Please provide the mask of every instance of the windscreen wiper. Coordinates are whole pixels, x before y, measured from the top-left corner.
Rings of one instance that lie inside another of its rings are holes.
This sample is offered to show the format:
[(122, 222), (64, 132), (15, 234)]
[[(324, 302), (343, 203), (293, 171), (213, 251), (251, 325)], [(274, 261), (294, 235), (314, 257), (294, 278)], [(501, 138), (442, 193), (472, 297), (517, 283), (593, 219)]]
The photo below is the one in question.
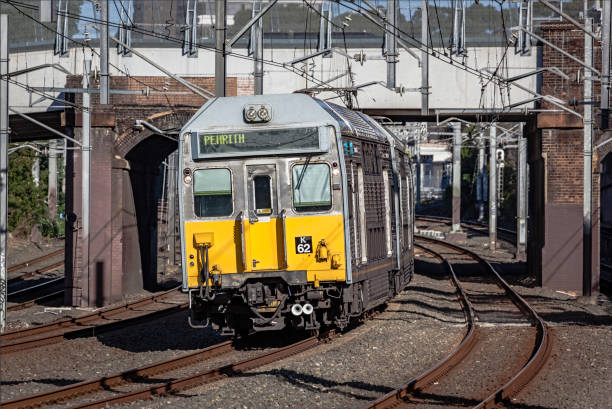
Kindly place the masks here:
[(305, 172), (309, 164), (312, 157), (312, 155), (310, 156), (308, 156), (304, 165), (298, 178), (298, 182), (296, 186), (295, 190), (299, 190), (302, 182), (305, 175)]

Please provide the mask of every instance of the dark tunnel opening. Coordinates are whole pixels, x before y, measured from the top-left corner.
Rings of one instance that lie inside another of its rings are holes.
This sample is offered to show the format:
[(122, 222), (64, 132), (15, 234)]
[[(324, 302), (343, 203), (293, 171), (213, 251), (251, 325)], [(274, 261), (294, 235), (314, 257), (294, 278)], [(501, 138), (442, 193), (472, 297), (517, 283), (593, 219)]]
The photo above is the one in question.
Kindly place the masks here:
[(161, 169), (162, 162), (177, 148), (177, 142), (165, 136), (154, 134), (139, 143), (125, 156), (130, 165), (129, 175), (132, 188), (133, 200), (135, 210), (137, 225), (143, 288), (149, 291), (155, 291), (157, 287), (158, 204), (161, 195), (163, 179)]
[[(601, 263), (607, 268), (602, 268), (602, 274), (612, 275), (608, 266), (612, 265), (612, 153), (608, 153), (602, 162), (602, 170), (600, 182), (600, 214), (601, 226), (600, 230), (601, 256)], [(611, 277), (606, 277), (606, 281), (609, 281)]]

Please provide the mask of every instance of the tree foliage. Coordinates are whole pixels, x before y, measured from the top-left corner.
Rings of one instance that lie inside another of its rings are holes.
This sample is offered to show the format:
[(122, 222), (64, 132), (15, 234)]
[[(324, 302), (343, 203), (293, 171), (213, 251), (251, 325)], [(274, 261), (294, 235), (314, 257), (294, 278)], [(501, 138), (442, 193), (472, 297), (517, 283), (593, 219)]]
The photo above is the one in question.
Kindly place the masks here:
[(9, 230), (20, 236), (28, 235), (35, 224), (45, 215), (47, 207), (45, 200), (46, 184), (42, 182), (47, 179), (44, 176), (48, 175), (48, 171), (41, 161), (41, 182), (39, 186), (35, 186), (32, 174), (32, 168), (35, 156), (33, 151), (26, 149), (22, 149), (12, 153), (9, 157), (8, 178), (9, 183), (8, 198), (8, 208), (9, 212), (8, 225)]
[[(48, 217), (47, 193), (48, 187), (48, 158), (40, 156), (40, 178), (39, 186), (35, 185), (32, 174), (32, 168), (37, 154), (32, 149), (21, 149), (12, 153), (9, 157), (8, 179), (9, 183), (8, 190), (8, 228), (14, 235), (24, 237), (30, 234), (34, 226), (38, 225), (43, 236), (57, 237), (63, 235), (63, 221), (59, 219), (53, 220)], [(64, 195), (58, 188), (58, 214), (62, 214), (64, 210)], [(62, 160), (57, 160), (60, 167), (58, 174), (63, 174), (61, 167)], [(11, 147), (19, 145), (13, 143)]]

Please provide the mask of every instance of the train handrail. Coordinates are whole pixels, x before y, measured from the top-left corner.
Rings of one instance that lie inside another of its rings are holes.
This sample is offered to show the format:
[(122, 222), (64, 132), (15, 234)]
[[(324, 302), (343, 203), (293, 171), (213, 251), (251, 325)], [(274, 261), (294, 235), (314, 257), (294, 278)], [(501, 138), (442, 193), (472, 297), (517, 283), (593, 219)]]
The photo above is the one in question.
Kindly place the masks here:
[(246, 268), (246, 246), (245, 242), (244, 221), (244, 213), (242, 210), (239, 215), (240, 231), (241, 235), (242, 259), (243, 270), (247, 269)]
[(288, 257), (287, 244), (286, 223), (286, 209), (282, 209), (280, 215), (282, 223), (283, 233), (283, 240), (284, 260), (284, 264), (285, 268), (288, 268)]

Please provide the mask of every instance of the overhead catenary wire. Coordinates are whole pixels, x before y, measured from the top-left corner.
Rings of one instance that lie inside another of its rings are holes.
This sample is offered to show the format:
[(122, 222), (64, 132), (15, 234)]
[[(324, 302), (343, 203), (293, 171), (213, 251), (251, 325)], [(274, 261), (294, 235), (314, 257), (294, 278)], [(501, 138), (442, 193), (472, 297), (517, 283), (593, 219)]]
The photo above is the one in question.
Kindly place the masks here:
[[(496, 74), (487, 73), (473, 67), (468, 66), (465, 62), (454, 60), (450, 57), (445, 55), (444, 58), (435, 49), (431, 48), (417, 39), (413, 37), (400, 28), (394, 27), (398, 32), (398, 37), (401, 33), (406, 37), (408, 41), (423, 51), (435, 58), (447, 64), (483, 79), (483, 78), (498, 82), (506, 82), (503, 78)], [(346, 0), (339, 0), (344, 7), (373, 20), (370, 17), (371, 12), (362, 6), (356, 4)], [(537, 93), (515, 82), (507, 84), (508, 85), (533, 95), (538, 95)], [(578, 113), (558, 103), (549, 101), (554, 105), (572, 114), (580, 116)], [(388, 28), (381, 24), (379, 26), (384, 30), (390, 32)], [(367, 12), (368, 16), (365, 15)]]
[[(263, 63), (285, 69), (303, 77), (307, 76), (310, 80), (319, 85), (324, 85), (322, 81), (310, 75), (304, 70), (276, 61), (263, 59)], [(91, 46), (84, 44), (53, 29), (46, 26), (14, 5), (12, 0), (2, 0), (11, 5), (22, 14), (56, 34), (59, 34), (76, 44), (89, 48), (97, 55), (100, 55)], [(153, 37), (162, 39), (182, 45), (183, 40), (172, 36), (136, 27), (132, 31)], [(99, 19), (78, 15), (69, 12), (65, 14), (69, 18), (96, 24), (103, 22)], [(255, 58), (244, 55), (231, 52), (226, 54), (233, 57), (251, 61)], [(125, 75), (145, 85), (147, 84), (130, 75), (125, 71), (113, 64), (110, 65)], [(206, 46), (199, 44), (195, 44), (198, 48), (214, 52), (219, 52), (213, 47)], [(108, 26), (118, 28), (120, 24), (108, 21)], [(158, 90), (152, 86), (152, 89)]]
[[(99, 56), (99, 52), (89, 45), (80, 42), (62, 33), (59, 33), (51, 28), (46, 26), (31, 16), (21, 10), (13, 4), (14, 2), (10, 0), (3, 1), (11, 5), (24, 16), (38, 23), (50, 31), (63, 37), (74, 43), (90, 49), (95, 54)], [(313, 82), (317, 82), (322, 86), (322, 82), (318, 81), (315, 77), (309, 76), (307, 72), (298, 69), (294, 67), (286, 67), (284, 64), (273, 61), (264, 60), (265, 63), (272, 64), (289, 70), (304, 77), (309, 77)], [(135, 29), (134, 31), (144, 34), (176, 42), (182, 44), (182, 40), (169, 35), (165, 35), (152, 31), (141, 29)], [(111, 66), (131, 79), (136, 81), (141, 84), (161, 92), (161, 90), (139, 79), (134, 77), (124, 70), (114, 64), (110, 63)], [(75, 15), (69, 12), (66, 16), (73, 19), (85, 21), (91, 23), (102, 23), (102, 20), (95, 18), (90, 18), (79, 15)], [(252, 60), (254, 58), (233, 53), (229, 53), (229, 55), (245, 59)], [(176, 111), (175, 106), (170, 101), (167, 95), (163, 95), (166, 99), (168, 106), (172, 108), (175, 113)], [(118, 28), (122, 25), (108, 21), (108, 25)], [(216, 49), (199, 45), (196, 45), (200, 48), (207, 49), (210, 51), (217, 51)]]
[[(89, 45), (90, 44), (80, 42), (62, 33), (61, 33), (37, 20), (33, 17), (24, 12), (13, 4), (13, 1), (9, 0), (4, 0), (4, 2), (10, 5), (18, 11), (22, 15), (55, 34), (59, 35), (80, 46), (84, 49), (86, 48), (99, 57), (100, 56), (99, 52)], [(116, 69), (127, 77), (137, 82), (142, 85), (146, 86), (156, 91), (162, 92), (162, 90), (143, 81), (131, 75), (126, 71), (122, 69), (109, 61), (109, 65)], [(170, 100), (166, 94), (165, 97), (168, 106), (176, 113), (175, 105), (170, 102)], [(79, 106), (80, 109), (86, 109), (82, 106)], [(49, 99), (57, 99), (52, 97)], [(100, 19), (98, 22), (102, 22)], [(111, 25), (110, 21), (108, 25)]]
[[(476, 76), (482, 79), (486, 79), (487, 83), (491, 81), (502, 82), (505, 80), (496, 74), (488, 74), (463, 62), (454, 60), (446, 55), (444, 57), (431, 45), (421, 43), (418, 39), (414, 38), (399, 27), (388, 25), (398, 31), (397, 36), (401, 38), (400, 34), (404, 35), (410, 43), (421, 49), (438, 60)], [(290, 65), (276, 61), (263, 59), (265, 64), (282, 68), (292, 72), (320, 85), (325, 85), (322, 81), (311, 75), (306, 71)], [(153, 37), (181, 44), (183, 40), (172, 36), (168, 34), (162, 34), (154, 31), (146, 30), (140, 27), (131, 27), (132, 31)], [(341, 4), (347, 9), (362, 15), (365, 13), (374, 14), (362, 6), (355, 3), (344, 0), (339, 0), (339, 4)], [(99, 19), (78, 15), (68, 12), (67, 17), (83, 21), (95, 23), (101, 23)], [(11, 5), (24, 15), (42, 25), (50, 31), (55, 32), (55, 30), (51, 29), (18, 8), (14, 0), (5, 0), (3, 1)], [(115, 69), (138, 82), (144, 85), (148, 85), (115, 65), (111, 64)], [(250, 60), (254, 59), (251, 57), (232, 52), (227, 54), (236, 58)], [(205, 46), (201, 44), (196, 44), (198, 48), (214, 52), (218, 52), (212, 47)], [(121, 25), (109, 21), (109, 26), (117, 27)], [(70, 37), (66, 37), (71, 41), (77, 44), (84, 45)], [(510, 84), (514, 87), (525, 90), (516, 84)], [(386, 31), (393, 31), (385, 27), (381, 28)], [(94, 49), (87, 45), (93, 52), (97, 54)]]
[[(461, 62), (455, 61), (451, 58), (448, 60), (441, 58), (439, 52), (425, 44), (426, 51), (435, 58), (454, 66), (479, 77), (486, 76), (486, 74)], [(265, 59), (262, 61), (266, 64), (283, 68), (303, 77), (319, 85), (325, 85), (322, 81), (311, 75), (307, 71), (275, 61)], [(168, 34), (164, 34), (138, 27), (133, 27), (132, 31), (173, 42), (181, 45), (183, 40), (172, 36)], [(362, 6), (342, 0), (342, 4), (348, 9), (361, 14), (365, 13), (374, 14)], [(65, 14), (69, 18), (92, 23), (102, 23), (100, 19), (77, 15), (70, 12)], [(11, 5), (24, 15), (43, 26), (54, 33), (58, 34), (56, 31), (46, 26), (15, 6), (13, 0), (3, 0), (7, 3)], [(423, 47), (423, 44), (418, 40), (412, 37), (396, 26), (388, 25), (397, 29), (398, 34), (404, 34), (411, 42), (419, 47)], [(100, 55), (91, 46), (83, 44), (63, 34), (58, 33), (73, 42), (82, 46), (86, 46), (92, 50), (96, 55)], [(115, 65), (110, 64), (115, 68), (127, 76), (135, 80), (144, 85), (149, 85), (139, 80)], [(232, 52), (227, 54), (234, 57), (253, 61), (253, 57), (246, 56)], [(218, 52), (215, 48), (197, 44), (198, 48), (214, 52)], [(119, 27), (120, 24), (108, 21), (108, 25), (114, 27)], [(392, 31), (385, 27), (380, 27), (386, 31)], [(357, 10), (352, 6), (358, 6)], [(490, 74), (488, 78), (493, 77)]]

